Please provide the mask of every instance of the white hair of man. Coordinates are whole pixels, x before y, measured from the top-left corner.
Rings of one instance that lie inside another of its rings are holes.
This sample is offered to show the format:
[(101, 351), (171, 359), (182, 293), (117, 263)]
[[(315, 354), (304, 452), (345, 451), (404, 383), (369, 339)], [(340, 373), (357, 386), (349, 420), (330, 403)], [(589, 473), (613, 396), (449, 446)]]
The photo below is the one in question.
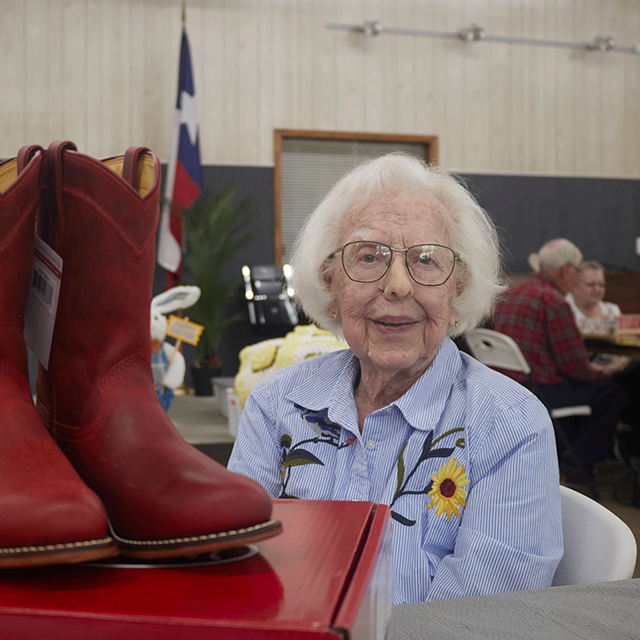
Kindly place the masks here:
[(428, 165), (417, 157), (394, 152), (358, 165), (337, 182), (307, 220), (296, 241), (291, 262), (296, 297), (308, 317), (321, 327), (342, 335), (340, 322), (330, 317), (328, 309), (333, 297), (328, 285), (334, 261), (328, 257), (344, 240), (338, 236), (344, 216), (365, 208), (378, 198), (395, 191), (403, 191), (413, 194), (428, 193), (444, 207), (451, 247), (460, 257), (453, 274), (458, 292), (453, 305), (458, 314), (458, 326), (450, 328), (449, 335), (459, 335), (475, 327), (493, 312), (497, 297), (504, 289), (501, 280), (499, 242), (496, 229), (489, 217), (464, 186), (445, 170)]
[(574, 266), (579, 267), (583, 259), (583, 255), (576, 245), (564, 238), (557, 238), (546, 243), (538, 252), (538, 257), (541, 270), (557, 270), (567, 263), (573, 264)]

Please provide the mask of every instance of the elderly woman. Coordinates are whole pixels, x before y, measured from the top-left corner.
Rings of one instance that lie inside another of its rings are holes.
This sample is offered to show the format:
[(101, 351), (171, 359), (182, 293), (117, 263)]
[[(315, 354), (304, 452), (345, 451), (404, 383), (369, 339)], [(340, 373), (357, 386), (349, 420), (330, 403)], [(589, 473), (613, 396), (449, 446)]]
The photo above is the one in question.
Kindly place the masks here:
[[(638, 394), (640, 387), (640, 361), (632, 361), (631, 358), (606, 354), (597, 354), (591, 363), (606, 376), (612, 376), (626, 391), (626, 405), (620, 417), (614, 450), (617, 457), (627, 459), (631, 456), (640, 456), (640, 398)], [(598, 333), (598, 320), (615, 318), (622, 315), (620, 308), (614, 303), (604, 301), (606, 290), (604, 267), (596, 261), (583, 261), (580, 266), (575, 288), (565, 297), (571, 307), (578, 326), (583, 333)]]
[(394, 603), (406, 603), (549, 586), (563, 552), (555, 439), (546, 409), (525, 388), (461, 353), (450, 338), (476, 326), (490, 312), (499, 291), (499, 256), (495, 228), (467, 191), (451, 176), (412, 157), (394, 153), (360, 165), (340, 180), (310, 217), (296, 244), (293, 262), (296, 294), (307, 315), (319, 325), (344, 337), (350, 349), (316, 357), (278, 371), (256, 386), (247, 401), (228, 468), (254, 478), (274, 497), (334, 500), (364, 500), (390, 505), (393, 521)]
[[(586, 334), (605, 333), (600, 328), (599, 320), (611, 320), (623, 314), (617, 304), (603, 301), (606, 290), (604, 268), (597, 261), (583, 261), (580, 265), (575, 286), (571, 292), (567, 293), (566, 298), (572, 310), (579, 329)], [(609, 376), (624, 370), (630, 362), (630, 358), (601, 354), (593, 361), (605, 375)]]
[(606, 287), (604, 269), (597, 261), (582, 261), (579, 269), (575, 287), (566, 296), (567, 300), (571, 306), (579, 326), (588, 318), (603, 319), (611, 319), (622, 315), (620, 308), (616, 304), (604, 301)]

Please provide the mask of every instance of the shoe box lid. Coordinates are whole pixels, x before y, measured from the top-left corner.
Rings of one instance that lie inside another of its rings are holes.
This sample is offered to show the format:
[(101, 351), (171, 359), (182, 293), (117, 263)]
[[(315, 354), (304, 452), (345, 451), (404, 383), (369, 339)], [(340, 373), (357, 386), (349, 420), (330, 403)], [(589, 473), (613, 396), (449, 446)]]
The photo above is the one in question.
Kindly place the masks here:
[(276, 638), (383, 638), (391, 611), (392, 583), (391, 556), (391, 530), (388, 507), (366, 502), (274, 500), (274, 517), (283, 522), (283, 534), (258, 544), (261, 553), (237, 562), (204, 566), (138, 569), (88, 565), (63, 565), (41, 568), (0, 571), (0, 637), (15, 640), (143, 639), (164, 640), (202, 640), (222, 637), (231, 639)]

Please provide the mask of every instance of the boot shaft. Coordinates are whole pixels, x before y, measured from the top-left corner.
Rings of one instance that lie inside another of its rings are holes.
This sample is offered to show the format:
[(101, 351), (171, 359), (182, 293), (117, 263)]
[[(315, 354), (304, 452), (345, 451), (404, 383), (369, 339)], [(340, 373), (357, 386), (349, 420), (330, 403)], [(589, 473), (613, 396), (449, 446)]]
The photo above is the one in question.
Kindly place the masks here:
[(61, 290), (48, 370), (40, 369), (38, 381), (38, 411), (59, 445), (87, 485), (95, 491), (105, 506), (122, 554), (150, 558), (202, 553), (271, 537), (281, 531), (280, 523), (270, 520), (271, 502), (263, 488), (251, 479), (234, 474), (186, 442), (159, 403), (151, 372), (150, 314), (159, 192), (159, 164), (148, 150), (130, 149), (124, 156), (99, 162), (75, 152), (71, 143), (54, 143), (46, 153), (45, 182), (39, 219), (39, 234), (63, 259)]
[(3, 321), (3, 329), (0, 333), (0, 369), (10, 366), (17, 367), (23, 376), (27, 376), (26, 350), (23, 337), (25, 309), (33, 261), (34, 233), (34, 225), (40, 197), (39, 187), (42, 158), (42, 149), (38, 147), (24, 147), (18, 157), (0, 164), (0, 305)]
[[(40, 371), (38, 387), (42, 401), (55, 411), (54, 419), (67, 424), (83, 424), (93, 419), (101, 409), (100, 380), (119, 363), (137, 354), (146, 362), (151, 362), (149, 318), (155, 257), (155, 232), (157, 224), (160, 175), (159, 163), (147, 149), (131, 149), (123, 156), (99, 161), (77, 152), (71, 143), (53, 143), (45, 155), (46, 187), (43, 191), (41, 211), (38, 220), (38, 235), (60, 255), (63, 261), (62, 282), (48, 372)], [(75, 403), (54, 401), (53, 394), (60, 398), (85, 398), (80, 414)]]

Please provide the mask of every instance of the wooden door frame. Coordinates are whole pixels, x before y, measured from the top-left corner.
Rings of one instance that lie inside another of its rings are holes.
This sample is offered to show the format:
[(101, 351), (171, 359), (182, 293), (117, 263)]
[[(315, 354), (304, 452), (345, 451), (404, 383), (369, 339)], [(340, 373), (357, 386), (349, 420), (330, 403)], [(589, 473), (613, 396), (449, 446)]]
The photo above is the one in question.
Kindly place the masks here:
[(282, 258), (281, 217), (281, 193), (282, 168), (281, 164), (282, 142), (284, 138), (341, 140), (348, 141), (378, 142), (419, 144), (423, 145), (425, 161), (431, 164), (438, 164), (438, 136), (432, 136), (353, 132), (289, 129), (274, 129), (274, 248), (275, 264), (281, 264)]

